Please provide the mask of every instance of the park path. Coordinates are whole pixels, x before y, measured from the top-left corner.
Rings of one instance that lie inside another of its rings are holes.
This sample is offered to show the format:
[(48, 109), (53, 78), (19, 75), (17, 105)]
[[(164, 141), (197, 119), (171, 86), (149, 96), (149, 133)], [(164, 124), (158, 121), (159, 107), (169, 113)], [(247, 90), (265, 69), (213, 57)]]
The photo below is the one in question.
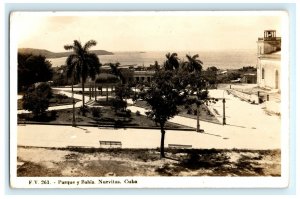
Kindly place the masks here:
[[(184, 144), (191, 145), (195, 148), (215, 148), (230, 149), (234, 148), (245, 149), (275, 149), (280, 148), (280, 118), (277, 116), (271, 116), (266, 114), (259, 105), (250, 104), (224, 92), (223, 90), (210, 90), (210, 97), (226, 97), (226, 117), (227, 125), (222, 125), (201, 121), (200, 124), (201, 129), (204, 129), (204, 133), (199, 133), (191, 131), (179, 131), (167, 130), (165, 145), (172, 144)], [(149, 129), (118, 129), (108, 128), (86, 127), (57, 126), (39, 125), (27, 125), (23, 126), (18, 126), (18, 145), (29, 146), (59, 147), (74, 146), (99, 147), (99, 140), (122, 141), (122, 148), (154, 148), (159, 147), (160, 139), (160, 131)], [(176, 123), (192, 127), (196, 127), (196, 120), (180, 116), (176, 116), (169, 121)], [(223, 106), (220, 99), (216, 104), (211, 104), (211, 110), (215, 109), (221, 115)], [(146, 110), (143, 108), (131, 105), (127, 107), (133, 112), (139, 111), (144, 115)], [(73, 105), (64, 105), (66, 106), (52, 107), (55, 110), (69, 107)], [(70, 97), (72, 93), (65, 91), (60, 92)], [(74, 97), (79, 100), (83, 97), (76, 93)], [(82, 102), (77, 102), (76, 107), (81, 106)], [(86, 102), (90, 98), (86, 96)], [(105, 98), (105, 96), (99, 96), (99, 98)], [(129, 105), (134, 102), (128, 101)]]

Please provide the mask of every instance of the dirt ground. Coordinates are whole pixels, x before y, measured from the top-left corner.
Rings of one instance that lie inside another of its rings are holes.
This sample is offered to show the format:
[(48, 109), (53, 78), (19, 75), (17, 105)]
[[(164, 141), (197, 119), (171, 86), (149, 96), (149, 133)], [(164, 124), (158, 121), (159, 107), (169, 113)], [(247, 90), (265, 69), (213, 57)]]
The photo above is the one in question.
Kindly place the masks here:
[(62, 149), (46, 148), (24, 147), (18, 147), (17, 162), (18, 163), (17, 176), (36, 177), (42, 176), (53, 177), (82, 177), (86, 176), (90, 177), (109, 176), (281, 176), (281, 154), (280, 150), (229, 150), (203, 149), (199, 150), (177, 149), (166, 149), (166, 158), (160, 160), (159, 149), (118, 149), (74, 148)]

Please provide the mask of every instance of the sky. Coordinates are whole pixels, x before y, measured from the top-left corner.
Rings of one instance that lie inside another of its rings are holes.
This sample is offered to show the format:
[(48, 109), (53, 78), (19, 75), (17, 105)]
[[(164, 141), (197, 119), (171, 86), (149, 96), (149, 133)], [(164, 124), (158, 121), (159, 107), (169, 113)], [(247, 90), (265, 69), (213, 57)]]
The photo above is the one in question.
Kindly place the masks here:
[(61, 52), (65, 51), (63, 46), (67, 44), (72, 44), (74, 40), (78, 40), (84, 43), (92, 39), (97, 41), (97, 46), (92, 48), (96, 50), (101, 49), (111, 51), (207, 51), (251, 49), (256, 49), (256, 42), (258, 37), (263, 37), (263, 31), (267, 29), (273, 29), (277, 31), (277, 36), (281, 36), (282, 19), (278, 13), (263, 13), (259, 12), (245, 13), (219, 13), (215, 12), (177, 13), (135, 13), (131, 12), (123, 13), (59, 13), (16, 12), (11, 14), (10, 22), (11, 28), (11, 39), (15, 39), (19, 48), (31, 48), (46, 49), (55, 52)]

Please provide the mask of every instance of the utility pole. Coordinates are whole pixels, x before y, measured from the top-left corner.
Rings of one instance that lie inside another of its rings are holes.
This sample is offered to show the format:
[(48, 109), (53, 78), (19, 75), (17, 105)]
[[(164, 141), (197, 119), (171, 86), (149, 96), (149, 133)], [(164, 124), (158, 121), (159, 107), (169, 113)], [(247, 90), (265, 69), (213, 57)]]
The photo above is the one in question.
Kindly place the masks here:
[(196, 131), (199, 132), (200, 132), (200, 125), (199, 118), (200, 120), (199, 116), (200, 118), (200, 114), (198, 99), (199, 101), (198, 97), (199, 99), (198, 95), (199, 97), (199, 88), (197, 88), (197, 104), (196, 102), (197, 110), (197, 122)]
[(89, 82), (89, 99), (90, 101), (92, 97), (91, 90), (91, 82)]
[(76, 123), (75, 112), (75, 105), (74, 92), (73, 88), (74, 80), (74, 76), (73, 74), (72, 81), (72, 97), (73, 111), (72, 126), (75, 127), (76, 127)]
[(200, 128), (199, 115), (200, 115), (199, 112), (199, 105), (197, 105), (197, 127), (196, 131), (199, 132), (200, 132)]
[(222, 101), (223, 103), (223, 125), (226, 125), (226, 121), (225, 112), (225, 104), (226, 102), (224, 97)]

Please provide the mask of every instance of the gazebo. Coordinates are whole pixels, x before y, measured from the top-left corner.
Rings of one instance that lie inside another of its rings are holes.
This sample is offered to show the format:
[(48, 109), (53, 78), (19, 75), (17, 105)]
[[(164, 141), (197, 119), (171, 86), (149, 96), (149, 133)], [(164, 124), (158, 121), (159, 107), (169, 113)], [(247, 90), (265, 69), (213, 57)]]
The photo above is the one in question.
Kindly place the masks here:
[(107, 73), (100, 73), (95, 79), (94, 81), (91, 80), (87, 83), (89, 83), (90, 99), (93, 97), (95, 98), (95, 101), (97, 101), (97, 89), (101, 91), (100, 95), (104, 94), (103, 93), (103, 87), (106, 87), (106, 101), (108, 101), (108, 88), (111, 88), (111, 91), (113, 91), (115, 86), (120, 83), (120, 79), (115, 75)]

